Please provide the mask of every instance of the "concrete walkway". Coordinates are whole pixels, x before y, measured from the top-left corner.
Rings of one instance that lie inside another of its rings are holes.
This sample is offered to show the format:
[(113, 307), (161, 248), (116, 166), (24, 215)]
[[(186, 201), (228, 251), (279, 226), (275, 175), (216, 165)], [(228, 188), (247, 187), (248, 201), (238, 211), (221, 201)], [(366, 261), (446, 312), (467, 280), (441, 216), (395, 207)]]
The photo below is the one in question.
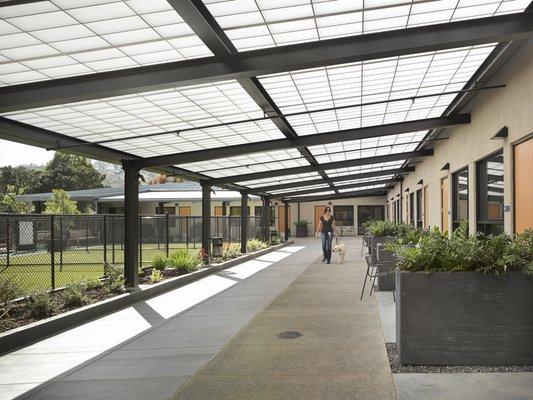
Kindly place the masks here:
[[(191, 378), (175, 395), (172, 399), (233, 399), (366, 399), (396, 399), (394, 385), (386, 355), (385, 344), (378, 314), (375, 296), (365, 296), (363, 301), (358, 301), (364, 275), (362, 261), (358, 254), (360, 239), (344, 237), (349, 252), (346, 265), (322, 264), (319, 257), (278, 297), (231, 340), (218, 355)], [(292, 339), (282, 339), (278, 335), (286, 331), (297, 332), (302, 336)]]

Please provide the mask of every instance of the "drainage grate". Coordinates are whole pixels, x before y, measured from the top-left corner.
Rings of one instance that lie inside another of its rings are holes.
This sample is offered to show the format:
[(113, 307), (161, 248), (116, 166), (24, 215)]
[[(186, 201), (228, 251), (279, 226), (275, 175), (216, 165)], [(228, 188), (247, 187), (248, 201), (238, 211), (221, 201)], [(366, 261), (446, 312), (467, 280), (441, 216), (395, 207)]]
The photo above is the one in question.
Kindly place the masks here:
[(278, 333), (278, 338), (283, 339), (295, 339), (301, 337), (302, 335), (300, 332), (296, 331), (286, 331), (279, 334)]

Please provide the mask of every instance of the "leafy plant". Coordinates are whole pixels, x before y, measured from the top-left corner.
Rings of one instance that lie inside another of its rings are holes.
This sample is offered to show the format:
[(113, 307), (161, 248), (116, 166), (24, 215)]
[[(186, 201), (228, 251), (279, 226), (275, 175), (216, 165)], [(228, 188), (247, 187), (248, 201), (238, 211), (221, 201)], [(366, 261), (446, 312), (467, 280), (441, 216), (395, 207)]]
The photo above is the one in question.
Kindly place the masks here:
[(18, 297), (22, 295), (23, 291), (20, 285), (11, 277), (3, 275), (0, 275), (0, 304), (2, 308), (0, 314), (0, 318), (7, 317), (9, 320), (9, 311), (11, 307), (11, 302)]
[(304, 220), (299, 220), (294, 222), (294, 225), (298, 227), (307, 227), (309, 223), (308, 221)]
[(500, 277), (509, 271), (521, 271), (527, 275), (533, 275), (533, 231), (529, 230), (513, 238), (506, 234), (484, 236), (484, 234), (468, 235), (467, 221), (462, 221), (457, 229), (449, 236), (436, 228), (421, 236), (416, 246), (397, 243), (391, 244), (389, 248), (396, 253), (397, 258), (396, 267), (402, 270), (433, 272), (456, 271), (471, 271)]
[(95, 278), (86, 278), (83, 280), (83, 284), (85, 285), (86, 290), (97, 290), (103, 287), (104, 285), (99, 279)]
[(104, 267), (106, 276), (106, 282), (107, 290), (111, 293), (123, 293), (125, 289), (124, 286), (124, 282), (123, 273), (120, 269), (109, 263), (106, 263)]
[(162, 277), (160, 270), (156, 269), (154, 269), (150, 277), (150, 283), (156, 283), (160, 281), (161, 281)]
[(151, 263), (152, 267), (160, 271), (163, 271), (166, 267), (168, 264), (168, 258), (160, 254), (156, 254), (153, 258)]
[(48, 317), (52, 315), (55, 309), (55, 305), (52, 300), (51, 296), (47, 293), (35, 293), (30, 299), (28, 303), (28, 307), (30, 311), (32, 318), (36, 319), (40, 319)]
[(283, 239), (278, 235), (276, 235), (271, 238), (271, 244), (274, 245), (280, 244), (283, 243)]
[(240, 253), (240, 245), (236, 244), (229, 244), (225, 243), (223, 249), (222, 257), (221, 257), (223, 261), (228, 260), (237, 257)]
[(83, 305), (87, 300), (84, 294), (84, 290), (85, 288), (83, 284), (73, 284), (65, 288), (61, 295), (63, 301), (64, 307), (70, 307)]
[(180, 273), (185, 273), (194, 271), (198, 269), (201, 262), (202, 261), (198, 254), (194, 254), (187, 249), (179, 249), (170, 255), (168, 262), (168, 266), (176, 268)]
[(252, 239), (247, 241), (247, 251), (250, 252), (256, 251), (267, 248), (268, 246), (268, 244), (258, 239)]

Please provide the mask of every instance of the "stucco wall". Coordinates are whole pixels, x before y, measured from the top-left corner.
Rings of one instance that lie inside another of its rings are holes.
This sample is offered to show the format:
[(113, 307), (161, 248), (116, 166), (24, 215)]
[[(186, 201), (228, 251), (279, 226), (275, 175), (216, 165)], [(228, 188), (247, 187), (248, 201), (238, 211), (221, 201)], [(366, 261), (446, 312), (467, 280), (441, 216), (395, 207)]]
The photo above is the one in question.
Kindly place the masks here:
[[(475, 101), (471, 102), (463, 112), (471, 112), (472, 123), (448, 130), (450, 139), (435, 143), (434, 156), (424, 158), (423, 162), (416, 166), (416, 171), (406, 176), (403, 185), (404, 191), (407, 187), (410, 192), (423, 186), (416, 184), (421, 178), (428, 187), (428, 217), (430, 226), (441, 226), (440, 209), (441, 205), (440, 180), (448, 175), (451, 189), (451, 174), (467, 166), (469, 170), (469, 211), (470, 229), (473, 233), (476, 228), (476, 198), (475, 194), (476, 162), (503, 148), (504, 160), (504, 205), (510, 207), (510, 211), (504, 212), (504, 227), (507, 232), (513, 233), (513, 204), (512, 145), (533, 132), (533, 41), (529, 41), (518, 51), (492, 79), (493, 83), (505, 83), (507, 87), (484, 92), (477, 95)], [(490, 140), (504, 126), (508, 126), (509, 136), (503, 140)], [(400, 185), (398, 184), (387, 195), (388, 201), (400, 193)], [(440, 171), (445, 163), (450, 163), (450, 171)], [(406, 221), (405, 200), (402, 215)], [(450, 190), (449, 203), (451, 208), (451, 200), (452, 190)], [(448, 217), (451, 228), (451, 212)], [(409, 193), (402, 192), (404, 196)]]

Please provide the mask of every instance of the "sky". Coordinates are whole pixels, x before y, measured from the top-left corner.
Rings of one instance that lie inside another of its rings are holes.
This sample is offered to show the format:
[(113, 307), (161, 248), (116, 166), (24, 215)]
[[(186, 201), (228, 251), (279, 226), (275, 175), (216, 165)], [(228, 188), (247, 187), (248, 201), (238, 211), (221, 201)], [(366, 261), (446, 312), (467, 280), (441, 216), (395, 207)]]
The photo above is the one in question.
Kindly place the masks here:
[(0, 140), (0, 166), (7, 166), (9, 165), (14, 166), (32, 164), (43, 165), (52, 159), (54, 152), (52, 151), (47, 151), (41, 148), (8, 141)]

